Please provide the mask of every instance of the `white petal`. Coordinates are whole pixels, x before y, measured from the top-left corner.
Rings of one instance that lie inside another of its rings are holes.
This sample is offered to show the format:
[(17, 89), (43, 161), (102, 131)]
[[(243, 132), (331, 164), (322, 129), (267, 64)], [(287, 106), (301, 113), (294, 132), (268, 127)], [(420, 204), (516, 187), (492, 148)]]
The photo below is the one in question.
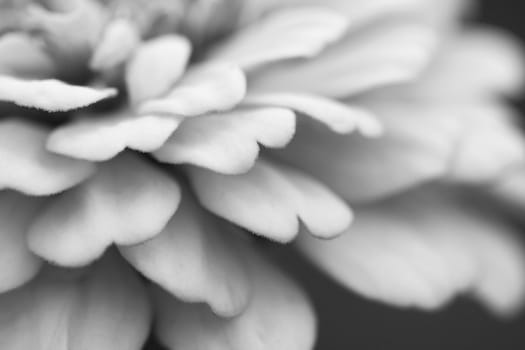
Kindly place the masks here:
[(162, 343), (172, 349), (184, 349), (193, 350), (202, 349), (225, 350), (298, 350), (311, 349), (315, 340), (316, 324), (314, 313), (307, 299), (300, 289), (274, 268), (250, 253), (249, 260), (245, 263), (249, 266), (254, 294), (248, 307), (241, 315), (233, 318), (222, 318), (211, 313), (209, 309), (202, 306), (180, 303), (167, 294), (159, 292), (154, 295), (157, 306), (157, 315), (156, 333)]
[(61, 81), (52, 79), (46, 80), (25, 80), (4, 76), (0, 76), (0, 101), (12, 102), (20, 106), (40, 109), (52, 112), (65, 111), (82, 108), (103, 100), (117, 95), (117, 90), (113, 88), (94, 89), (90, 87), (70, 85)]
[(131, 100), (135, 103), (139, 103), (151, 98), (156, 98), (168, 92), (184, 73), (191, 53), (191, 45), (187, 39), (181, 36), (175, 35), (167, 35), (150, 40), (144, 43), (138, 48), (127, 67), (126, 74), (126, 82), (129, 92)]
[(2, 191), (0, 194), (0, 294), (23, 285), (34, 277), (38, 272), (42, 264), (41, 259), (31, 253), (26, 243), (26, 236), (27, 230), (36, 211), (42, 203), (39, 199), (26, 197), (15, 193)]
[(366, 136), (377, 136), (381, 134), (382, 130), (382, 126), (371, 113), (361, 108), (349, 106), (336, 101), (313, 95), (297, 93), (290, 93), (282, 92), (272, 93), (267, 93), (248, 95), (245, 101), (246, 104), (267, 105), (285, 107), (290, 108), (307, 115), (320, 122), (325, 124), (334, 131), (340, 133), (348, 133), (357, 129)]
[(90, 181), (55, 198), (50, 199), (50, 203), (36, 217), (30, 229), (28, 239), (31, 250), (47, 260), (66, 266), (78, 266), (85, 265), (97, 258), (112, 244), (128, 245), (140, 243), (160, 233), (176, 210), (180, 200), (180, 191), (176, 182), (133, 154), (124, 154), (100, 166), (99, 171)]
[(291, 110), (276, 108), (260, 108), (256, 109), (239, 110), (207, 115), (184, 120), (180, 127), (171, 137), (167, 143), (154, 153), (155, 157), (160, 161), (175, 164), (188, 163), (207, 168), (220, 173), (232, 174), (246, 172), (252, 167), (259, 154), (259, 143), (267, 147), (278, 148), (284, 147), (293, 137), (295, 130), (295, 115)]
[(193, 202), (192, 197), (188, 193), (183, 200), (181, 206), (163, 231), (153, 239), (137, 245), (127, 247), (121, 246), (120, 250), (126, 259), (145, 276), (161, 286), (178, 298), (186, 302), (206, 302), (218, 316), (231, 317), (242, 312), (248, 303), (252, 292), (247, 270), (239, 253), (239, 247), (236, 229), (232, 226), (209, 216)]
[(145, 342), (149, 331), (151, 312), (143, 286), (130, 269), (120, 261), (109, 261), (105, 259), (90, 271), (76, 276), (67, 276), (68, 272), (49, 269), (30, 284), (13, 292), (0, 295), (0, 343), (3, 349), (16, 350), (83, 350), (87, 349), (108, 350), (140, 350)]
[(246, 92), (246, 79), (243, 72), (237, 67), (228, 64), (216, 63), (211, 63), (202, 66), (198, 66), (189, 71), (179, 84), (165, 97), (157, 100), (148, 101), (140, 106), (139, 112), (145, 114), (171, 114), (183, 116), (194, 116), (212, 112), (229, 110), (239, 104), (244, 97)]
[(133, 53), (140, 43), (140, 34), (134, 24), (128, 20), (119, 18), (114, 20), (107, 25), (100, 41), (96, 47), (89, 64), (92, 70), (101, 71), (107, 70), (115, 67), (125, 62)]
[(50, 134), (47, 143), (47, 149), (53, 152), (71, 157), (95, 161), (102, 161), (110, 159), (128, 148), (142, 152), (150, 152), (160, 148), (177, 128), (180, 122), (177, 118), (166, 116), (142, 115), (137, 117), (128, 111), (104, 116), (86, 116), (56, 129)]
[(83, 161), (68, 158), (48, 152), (45, 148), (46, 139), (48, 135), (48, 131), (36, 125), (18, 120), (2, 120), (0, 124), (0, 189), (7, 188), (23, 192), (32, 195), (47, 195), (57, 193), (83, 182), (93, 174), (95, 167), (90, 163)]
[(327, 50), (313, 60), (297, 61), (272, 66), (253, 73), (249, 77), (250, 91), (254, 93), (285, 91), (301, 92), (331, 97), (343, 97), (358, 93), (378, 87), (411, 80), (420, 74), (421, 70), (426, 66), (435, 46), (435, 34), (426, 26), (397, 21), (392, 23), (374, 26), (356, 33), (347, 35), (341, 42)]
[(326, 46), (340, 38), (345, 33), (347, 26), (347, 19), (340, 14), (325, 7), (295, 7), (276, 11), (260, 21), (242, 29), (230, 39), (220, 45), (210, 53), (209, 59), (228, 62), (235, 64), (246, 70), (255, 68), (262, 65), (277, 61), (295, 58), (305, 58), (314, 56), (320, 53)]
[(3, 34), (0, 40), (0, 74), (5, 75), (11, 75), (21, 77), (46, 78), (50, 77), (56, 73), (54, 65), (51, 59), (44, 49), (39, 41), (25, 34), (17, 33)]
[(204, 207), (216, 214), (229, 220), (255, 233), (280, 242), (286, 242), (292, 240), (296, 235), (299, 229), (298, 218), (303, 222), (313, 235), (325, 238), (339, 234), (350, 224), (352, 217), (351, 211), (346, 204), (333, 193), (315, 180), (301, 173), (291, 169), (259, 160), (249, 172), (241, 175), (223, 175), (199, 168), (194, 167), (188, 168), (189, 176), (193, 188)]

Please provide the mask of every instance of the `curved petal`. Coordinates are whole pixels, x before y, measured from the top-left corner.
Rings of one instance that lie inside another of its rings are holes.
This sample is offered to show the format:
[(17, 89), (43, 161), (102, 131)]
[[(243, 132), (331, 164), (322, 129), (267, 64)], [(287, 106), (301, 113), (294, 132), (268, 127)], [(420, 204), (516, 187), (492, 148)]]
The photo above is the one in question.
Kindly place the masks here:
[(123, 246), (119, 248), (124, 257), (138, 270), (147, 277), (164, 288), (174, 296), (186, 302), (206, 302), (218, 316), (231, 317), (240, 313), (247, 307), (252, 291), (248, 273), (240, 254), (236, 229), (232, 226), (211, 217), (196, 205), (188, 193), (183, 199), (181, 206), (162, 232), (153, 239), (134, 246)]
[(132, 154), (124, 154), (109, 162), (102, 164), (96, 175), (86, 183), (51, 200), (35, 219), (29, 231), (28, 241), (31, 250), (40, 256), (59, 265), (72, 266), (86, 265), (100, 256), (111, 244), (128, 245), (140, 243), (155, 236), (160, 233), (176, 210), (180, 200), (180, 191), (177, 183), (166, 175)]
[(239, 175), (222, 175), (205, 169), (194, 167), (188, 168), (190, 181), (196, 194), (203, 206), (214, 213), (235, 223), (255, 233), (276, 241), (286, 242), (291, 240), (298, 234), (300, 218), (312, 234), (319, 237), (326, 238), (339, 234), (351, 223), (352, 213), (346, 204), (332, 192), (312, 178), (293, 169), (259, 160), (249, 172)]
[(128, 148), (146, 153), (159, 149), (179, 126), (180, 120), (174, 117), (168, 116), (143, 115), (138, 116), (126, 111), (121, 113), (112, 114), (105, 116), (86, 116), (56, 129), (50, 133), (46, 146), (49, 151), (71, 157), (93, 161), (102, 161), (111, 159)]
[(180, 127), (163, 146), (154, 153), (155, 157), (160, 161), (174, 164), (187, 163), (197, 165), (218, 172), (228, 174), (242, 173), (248, 171), (254, 164), (259, 154), (259, 143), (265, 147), (279, 148), (284, 147), (291, 139), (295, 132), (295, 114), (288, 109), (276, 108), (259, 108), (257, 109), (247, 109), (206, 115), (184, 120)]
[(157, 291), (154, 296), (157, 309), (157, 317), (156, 332), (161, 342), (172, 349), (184, 349), (243, 350), (247, 349), (260, 350), (301, 350), (313, 348), (316, 332), (316, 323), (313, 310), (304, 294), (298, 287), (274, 268), (251, 253), (247, 263), (251, 272), (250, 276), (254, 294), (248, 307), (241, 315), (227, 319), (215, 315), (207, 308), (202, 306), (180, 303), (167, 294)]
[(325, 7), (292, 7), (277, 11), (250, 26), (240, 29), (238, 33), (226, 41), (217, 46), (209, 55), (210, 60), (230, 62), (237, 65), (245, 70), (249, 70), (272, 62), (296, 58), (305, 58), (312, 57), (320, 53), (324, 48), (338, 39), (345, 33), (348, 23), (347, 19), (339, 13)]
[(230, 110), (241, 102), (246, 93), (246, 79), (243, 72), (237, 67), (232, 65), (220, 63), (211, 63), (199, 66), (188, 71), (187, 75), (180, 82), (168, 95), (160, 99), (147, 101), (139, 107), (139, 112), (143, 114), (170, 114), (189, 117), (213, 112)]
[(0, 38), (0, 74), (5, 75), (10, 75), (19, 77), (48, 78), (56, 73), (54, 64), (50, 57), (43, 49), (38, 41), (28, 35), (19, 33), (4, 34)]
[(140, 282), (132, 271), (120, 261), (110, 260), (106, 258), (89, 271), (76, 276), (68, 276), (71, 272), (50, 269), (26, 286), (10, 293), (0, 295), (0, 344), (3, 349), (16, 350), (82, 350), (86, 349), (109, 350), (140, 350), (147, 339), (151, 314), (146, 294)]
[(23, 192), (32, 195), (48, 195), (57, 193), (81, 183), (92, 175), (95, 170), (94, 165), (84, 161), (67, 158), (47, 151), (45, 145), (48, 131), (36, 125), (20, 120), (9, 119), (0, 121), (0, 189), (7, 188)]
[(190, 57), (191, 51), (191, 45), (186, 38), (174, 34), (159, 37), (146, 42), (139, 46), (129, 63), (126, 70), (126, 82), (130, 97), (134, 103), (139, 103), (152, 98), (157, 98), (166, 93), (170, 90), (184, 73)]
[(28, 228), (35, 213), (41, 204), (41, 200), (34, 198), (29, 198), (13, 192), (8, 192), (2, 191), (0, 194), (0, 294), (16, 288), (24, 284), (33, 278), (38, 272), (42, 264), (41, 259), (31, 253), (26, 243), (26, 236)]

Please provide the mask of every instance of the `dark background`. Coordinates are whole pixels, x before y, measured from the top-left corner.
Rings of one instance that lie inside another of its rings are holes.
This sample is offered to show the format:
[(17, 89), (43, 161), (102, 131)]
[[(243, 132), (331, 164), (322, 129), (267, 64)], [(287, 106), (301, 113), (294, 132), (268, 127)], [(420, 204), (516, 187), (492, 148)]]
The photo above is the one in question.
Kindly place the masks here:
[[(525, 350), (525, 312), (515, 320), (503, 321), (495, 318), (474, 302), (462, 299), (455, 302), (441, 312), (430, 314), (413, 311), (400, 310), (366, 301), (336, 285), (321, 274), (310, 269), (302, 268), (297, 261), (293, 272), (302, 271), (300, 279), (307, 286), (318, 312), (320, 332), (317, 350), (357, 349), (362, 350), (481, 350)], [(481, 2), (479, 20), (505, 28), (521, 38), (525, 45), (525, 13), (519, 6), (525, 4), (520, 0), (486, 0)], [(525, 113), (525, 97), (517, 105)]]

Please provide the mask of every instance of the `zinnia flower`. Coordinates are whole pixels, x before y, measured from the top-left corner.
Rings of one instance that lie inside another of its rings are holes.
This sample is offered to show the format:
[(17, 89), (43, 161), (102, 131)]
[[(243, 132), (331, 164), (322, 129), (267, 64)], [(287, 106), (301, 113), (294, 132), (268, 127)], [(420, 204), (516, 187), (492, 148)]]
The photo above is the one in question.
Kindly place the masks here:
[(525, 256), (514, 235), (515, 228), (499, 203), (510, 203), (508, 178), (525, 179), (510, 172), (525, 161), (523, 140), (504, 98), (520, 89), (523, 76), (520, 54), (513, 41), (493, 30), (466, 26), (460, 19), (470, 5), (465, 1), (401, 0), (9, 0), (0, 2), (0, 253), (0, 348), (8, 350), (139, 350), (151, 334), (168, 349), (312, 349), (316, 332), (315, 314), (305, 294), (263, 251), (263, 240), (294, 244), (288, 249), (298, 249), (340, 283), (363, 296), (397, 306), (437, 309), (459, 294), (473, 295), (498, 314), (507, 315), (517, 310), (525, 296)]

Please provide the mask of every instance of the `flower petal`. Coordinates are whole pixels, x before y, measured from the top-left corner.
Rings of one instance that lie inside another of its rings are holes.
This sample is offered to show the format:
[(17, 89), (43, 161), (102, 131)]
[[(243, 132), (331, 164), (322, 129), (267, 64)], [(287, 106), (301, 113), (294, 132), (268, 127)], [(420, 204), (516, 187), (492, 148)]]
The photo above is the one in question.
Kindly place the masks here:
[(300, 92), (331, 97), (345, 97), (378, 87), (411, 80), (418, 75), (428, 62), (435, 45), (435, 35), (427, 26), (398, 21), (372, 27), (349, 35), (336, 45), (325, 51), (314, 60), (296, 61), (271, 66), (249, 75), (249, 86), (252, 93), (261, 93), (281, 91)]
[(55, 74), (55, 67), (50, 57), (40, 46), (38, 41), (28, 35), (19, 33), (4, 34), (0, 38), (0, 74), (5, 75), (10, 75), (27, 78), (31, 77), (36, 78), (48, 78)]
[(174, 34), (159, 37), (143, 43), (137, 50), (128, 65), (126, 72), (126, 82), (129, 92), (131, 100), (135, 103), (139, 103), (152, 98), (156, 98), (168, 92), (183, 74), (189, 59), (191, 51), (191, 45), (186, 38)]
[(184, 196), (181, 206), (163, 231), (153, 239), (137, 245), (127, 247), (121, 246), (120, 251), (128, 261), (144, 275), (167, 290), (176, 297), (186, 302), (206, 302), (218, 316), (231, 317), (242, 312), (248, 303), (252, 291), (248, 273), (239, 254), (235, 229), (231, 226), (209, 216), (196, 205), (188, 194)]
[(239, 66), (245, 70), (249, 70), (272, 62), (296, 58), (305, 58), (317, 55), (327, 46), (341, 37), (347, 29), (347, 19), (340, 14), (325, 7), (294, 7), (280, 10), (273, 13), (253, 25), (245, 27), (230, 39), (216, 47), (210, 54), (209, 58), (213, 60), (230, 62)]
[(228, 174), (242, 173), (248, 171), (253, 165), (259, 154), (259, 143), (266, 147), (279, 148), (284, 147), (293, 137), (295, 130), (295, 114), (288, 109), (276, 108), (259, 108), (233, 111), (206, 115), (184, 120), (180, 127), (171, 137), (167, 143), (154, 153), (155, 157), (160, 161), (174, 164), (188, 163), (204, 167), (217, 172)]
[(148, 101), (142, 104), (138, 111), (143, 114), (172, 114), (182, 116), (193, 116), (200, 115), (212, 112), (230, 110), (242, 101), (246, 92), (246, 79), (243, 72), (237, 67), (228, 64), (218, 63), (212, 63), (204, 65), (198, 66), (188, 71), (187, 75), (181, 81), (168, 95), (160, 99)]
[(290, 108), (307, 115), (320, 122), (325, 124), (334, 131), (338, 133), (348, 133), (357, 129), (366, 136), (377, 136), (381, 134), (382, 130), (382, 126), (371, 113), (363, 109), (346, 105), (336, 101), (318, 96), (306, 94), (296, 93), (276, 92), (278, 93), (267, 93), (248, 95), (245, 101), (246, 104), (267, 105), (285, 107)]
[(299, 172), (286, 167), (259, 160), (249, 172), (239, 175), (224, 175), (212, 172), (201, 168), (193, 167), (188, 168), (191, 183), (201, 203), (210, 211), (256, 233), (276, 241), (283, 242), (292, 240), (298, 232), (299, 226), (298, 217), (303, 222), (313, 235), (324, 238), (331, 237), (342, 232), (350, 223), (352, 219), (352, 213), (345, 203), (329, 190), (315, 180)]
[(26, 233), (34, 214), (41, 204), (41, 200), (34, 198), (29, 198), (13, 192), (2, 191), (0, 194), (0, 294), (23, 285), (34, 277), (38, 272), (42, 264), (41, 259), (35, 256), (29, 249), (26, 244)]
[(143, 115), (139, 116), (132, 115), (130, 111), (104, 116), (86, 116), (56, 129), (50, 134), (47, 143), (47, 149), (53, 152), (71, 157), (95, 161), (102, 161), (110, 159), (128, 148), (142, 152), (150, 152), (160, 148), (177, 128), (180, 122), (177, 118), (166, 116)]
[(178, 207), (180, 199), (180, 190), (175, 181), (132, 154), (124, 154), (111, 161), (101, 165), (96, 175), (86, 183), (55, 198), (50, 199), (50, 203), (41, 211), (34, 221), (29, 231), (28, 239), (31, 250), (40, 256), (59, 265), (72, 266), (86, 265), (100, 256), (111, 244), (128, 245), (140, 243), (160, 233)]
[(109, 350), (140, 350), (145, 342), (148, 334), (151, 314), (146, 295), (140, 282), (129, 268), (121, 262), (105, 260), (81, 276), (65, 276), (67, 272), (51, 270), (51, 268), (30, 284), (13, 292), (0, 295), (0, 343), (2, 348), (12, 350), (45, 350), (49, 349), (60, 350), (82, 350), (86, 349)]
[(117, 90), (113, 88), (96, 89), (89, 87), (71, 85), (54, 79), (42, 80), (23, 80), (6, 76), (0, 76), (0, 101), (12, 102), (20, 106), (40, 109), (51, 112), (67, 111), (85, 107), (100, 101), (117, 95)]
[(68, 158), (48, 152), (45, 148), (45, 141), (48, 134), (47, 130), (29, 122), (11, 119), (0, 121), (0, 189), (7, 188), (23, 192), (32, 195), (47, 195), (57, 193), (83, 182), (93, 174), (95, 167), (90, 163), (83, 161)]
[(97, 71), (104, 71), (116, 67), (128, 60), (139, 45), (141, 40), (139, 31), (131, 21), (125, 19), (119, 18), (109, 23), (104, 30), (101, 40), (96, 47), (89, 64), (91, 69)]
[(233, 318), (222, 318), (212, 313), (208, 308), (197, 305), (180, 303), (167, 294), (160, 292), (155, 293), (155, 299), (157, 307), (157, 315), (156, 333), (162, 343), (172, 349), (271, 350), (302, 350), (312, 348), (315, 339), (316, 327), (314, 312), (303, 292), (289, 280), (274, 268), (251, 254), (248, 264), (250, 270), (254, 294), (248, 307), (241, 315)]

